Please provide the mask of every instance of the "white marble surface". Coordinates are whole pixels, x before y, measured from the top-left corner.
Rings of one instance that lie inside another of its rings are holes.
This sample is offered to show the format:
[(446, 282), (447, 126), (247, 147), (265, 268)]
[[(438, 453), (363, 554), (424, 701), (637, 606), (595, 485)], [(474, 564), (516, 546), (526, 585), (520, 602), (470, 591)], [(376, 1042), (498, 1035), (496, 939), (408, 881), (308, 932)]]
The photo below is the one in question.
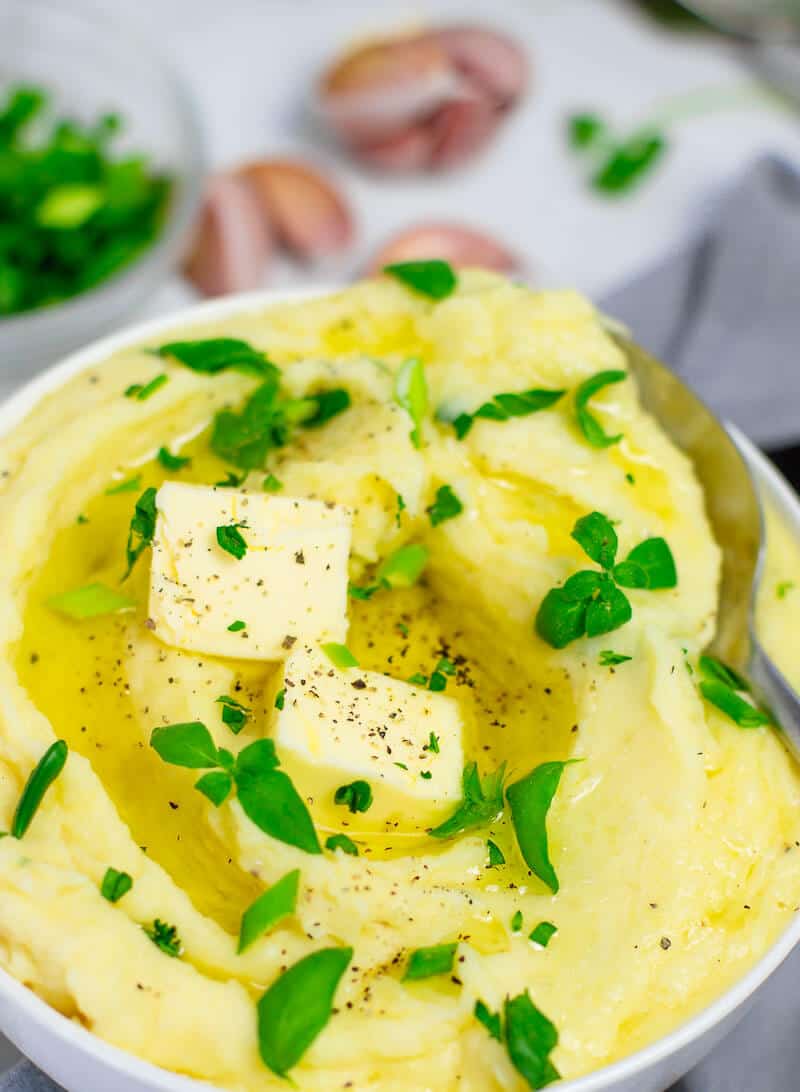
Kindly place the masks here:
[[(714, 190), (737, 175), (758, 153), (777, 150), (800, 164), (800, 128), (794, 115), (753, 95), (750, 105), (720, 110), (670, 127), (671, 148), (662, 165), (635, 193), (617, 202), (593, 195), (582, 182), (578, 163), (564, 146), (563, 119), (572, 110), (588, 106), (624, 126), (635, 126), (659, 111), (667, 99), (703, 90), (741, 92), (754, 78), (739, 52), (724, 43), (666, 33), (615, 0), (508, 0), (492, 4), (490, 21), (508, 29), (528, 46), (535, 66), (532, 92), (485, 157), (468, 169), (444, 176), (396, 180), (364, 174), (336, 153), (309, 124), (306, 105), (310, 79), (334, 49), (351, 39), (387, 27), (447, 19), (487, 21), (486, 4), (475, 0), (431, 0), (412, 4), (390, 0), (180, 0), (95, 0), (95, 4), (119, 20), (136, 18), (183, 71), (202, 106), (211, 162), (220, 167), (254, 155), (307, 154), (329, 166), (340, 180), (357, 213), (360, 234), (348, 258), (314, 271), (279, 262), (269, 282), (281, 286), (353, 276), (387, 235), (417, 221), (435, 218), (461, 219), (499, 235), (521, 254), (535, 283), (574, 286), (595, 295), (605, 293), (678, 244), (690, 231)], [(145, 313), (156, 314), (193, 299), (188, 289), (176, 278), (149, 303)], [(0, 1073), (13, 1061), (16, 1052), (0, 1038)]]

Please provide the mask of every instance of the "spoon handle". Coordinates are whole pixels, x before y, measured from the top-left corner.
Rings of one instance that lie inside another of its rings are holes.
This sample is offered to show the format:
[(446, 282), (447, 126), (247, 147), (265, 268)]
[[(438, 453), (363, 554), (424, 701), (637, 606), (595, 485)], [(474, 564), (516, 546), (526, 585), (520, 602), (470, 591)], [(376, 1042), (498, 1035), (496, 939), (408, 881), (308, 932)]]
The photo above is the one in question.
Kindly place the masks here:
[(783, 741), (795, 759), (800, 761), (800, 696), (768, 654), (763, 649), (755, 634), (751, 632), (751, 649), (748, 670), (748, 676), (756, 696), (773, 715)]

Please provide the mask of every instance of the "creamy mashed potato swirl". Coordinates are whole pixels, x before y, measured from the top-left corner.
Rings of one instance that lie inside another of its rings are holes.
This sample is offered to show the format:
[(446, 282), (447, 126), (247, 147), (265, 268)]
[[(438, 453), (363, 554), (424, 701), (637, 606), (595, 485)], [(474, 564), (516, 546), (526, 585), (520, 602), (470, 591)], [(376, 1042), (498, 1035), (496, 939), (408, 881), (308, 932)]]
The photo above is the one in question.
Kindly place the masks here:
[[(510, 1089), (527, 1087), (504, 1050), (473, 1017), (476, 999), (493, 1009), (524, 989), (560, 1032), (552, 1060), (566, 1079), (616, 1060), (672, 1029), (743, 974), (788, 924), (800, 897), (800, 777), (771, 728), (741, 729), (699, 697), (691, 667), (714, 631), (720, 559), (691, 466), (640, 407), (631, 378), (600, 392), (591, 405), (619, 444), (592, 448), (576, 426), (571, 393), (549, 410), (501, 422), (479, 419), (462, 441), (442, 419), (426, 419), (420, 448), (409, 443), (409, 418), (393, 399), (394, 373), (411, 356), (423, 361), (433, 408), (449, 419), (501, 392), (576, 386), (599, 371), (626, 366), (591, 305), (572, 293), (535, 293), (492, 276), (471, 272), (448, 299), (434, 303), (387, 279), (360, 284), (337, 295), (245, 313), (159, 338), (238, 337), (267, 352), (294, 397), (325, 387), (346, 387), (352, 406), (318, 430), (301, 431), (269, 460), (284, 494), (347, 505), (354, 513), (350, 580), (362, 584), (379, 561), (406, 542), (425, 542), (431, 558), (422, 583), (350, 603), (348, 644), (365, 668), (405, 679), (447, 655), (459, 666), (446, 689), (462, 710), (465, 755), (487, 773), (505, 761), (512, 781), (546, 760), (582, 759), (566, 768), (546, 823), (561, 889), (555, 895), (530, 872), (519, 854), (507, 815), (450, 841), (435, 842), (414, 824), (366, 835), (358, 858), (340, 852), (311, 855), (269, 837), (232, 801), (216, 809), (193, 788), (197, 772), (164, 765), (147, 744), (154, 726), (200, 719), (234, 753), (269, 731), (276, 665), (183, 652), (160, 643), (147, 617), (148, 553), (125, 586), (138, 604), (134, 611), (77, 623), (48, 609), (49, 597), (97, 579), (116, 587), (124, 568), (126, 535), (138, 489), (167, 479), (213, 483), (228, 469), (208, 449), (208, 425), (221, 407), (242, 402), (254, 380), (236, 372), (204, 376), (131, 345), (67, 381), (0, 442), (0, 534), (6, 546), (0, 582), (0, 829), (7, 830), (29, 771), (54, 738), (67, 739), (71, 756), (23, 839), (0, 839), (0, 965), (60, 1011), (105, 1039), (158, 1065), (239, 1092), (282, 1086), (259, 1057), (255, 1001), (282, 970), (315, 948), (347, 944), (355, 953), (336, 995), (336, 1012), (291, 1074), (302, 1089)], [(680, 576), (674, 590), (628, 592), (634, 616), (622, 629), (555, 650), (534, 634), (533, 619), (545, 593), (587, 562), (570, 533), (576, 519), (595, 509), (615, 520), (621, 556), (649, 535), (667, 539)], [(764, 632), (797, 678), (787, 639), (799, 566), (789, 534), (772, 520), (770, 562), (760, 605)], [(302, 871), (297, 913), (238, 955), (239, 918), (254, 897), (294, 867)], [(453, 975), (404, 984), (401, 971), (411, 949), (459, 941)], [(460, 516), (433, 527), (426, 511), (441, 484), (449, 484), (465, 506)], [(220, 719), (216, 697), (236, 691), (254, 712), (236, 737)], [(156, 918), (176, 925), (184, 954), (171, 959), (144, 933)], [(100, 886), (108, 866), (130, 873), (134, 887), (118, 904), (101, 897)], [(309, 807), (321, 834), (342, 828), (342, 813), (315, 799)], [(144, 402), (122, 393), (162, 372), (169, 381)], [(193, 459), (180, 471), (166, 471), (154, 457), (160, 445)], [(546, 949), (527, 940), (541, 920), (558, 927)], [(502, 867), (487, 867), (489, 837), (507, 857)], [(613, 668), (599, 664), (605, 649), (631, 658)], [(264, 473), (251, 475), (241, 488), (259, 492)], [(136, 491), (106, 492), (133, 478)]]

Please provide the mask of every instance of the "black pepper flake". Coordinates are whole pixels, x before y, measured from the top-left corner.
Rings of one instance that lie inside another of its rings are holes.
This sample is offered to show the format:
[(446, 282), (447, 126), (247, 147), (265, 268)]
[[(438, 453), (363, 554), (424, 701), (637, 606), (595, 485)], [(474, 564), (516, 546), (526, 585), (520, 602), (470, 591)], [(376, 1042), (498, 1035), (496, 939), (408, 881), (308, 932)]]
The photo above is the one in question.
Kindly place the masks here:
[(39, 654), (36, 652), (32, 652), (30, 655), (30, 662), (33, 666), (39, 662)]
[(300, 565), (305, 565), (305, 559), (303, 550), (299, 550), (295, 552), (295, 562)]
[(180, 807), (178, 803), (173, 801), (169, 801), (169, 805), (172, 810), (176, 810)]
[(364, 679), (359, 678), (355, 680), (351, 683), (352, 687), (358, 690), (362, 690), (366, 688), (367, 684)]
[(666, 950), (670, 949), (672, 943), (669, 937), (662, 936), (660, 940), (660, 945), (662, 949), (666, 951)]
[(297, 640), (297, 637), (290, 635), (286, 635), (282, 641), (282, 647), (287, 650), (289, 650), (293, 647)]

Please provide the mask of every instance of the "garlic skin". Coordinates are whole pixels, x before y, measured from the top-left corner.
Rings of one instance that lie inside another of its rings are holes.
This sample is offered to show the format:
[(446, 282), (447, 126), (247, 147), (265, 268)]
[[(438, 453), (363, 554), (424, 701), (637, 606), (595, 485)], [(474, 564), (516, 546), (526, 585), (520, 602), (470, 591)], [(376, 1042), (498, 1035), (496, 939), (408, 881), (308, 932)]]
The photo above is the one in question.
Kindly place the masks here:
[(446, 169), (467, 163), (489, 143), (502, 120), (526, 90), (530, 78), (527, 56), (510, 37), (494, 30), (473, 26), (452, 26), (413, 35), (380, 39), (343, 55), (322, 74), (316, 89), (316, 111), (354, 156), (367, 165), (384, 171), (405, 172)]
[(273, 247), (272, 235), (258, 202), (249, 187), (231, 175), (221, 174), (212, 179), (208, 185), (203, 206), (196, 227), (193, 242), (183, 266), (184, 274), (203, 296), (210, 297), (253, 290), (261, 286)]
[(460, 224), (447, 222), (432, 222), (411, 227), (393, 237), (373, 256), (367, 271), (372, 274), (380, 272), (386, 265), (400, 262), (435, 259), (442, 259), (457, 267), (478, 267), (501, 273), (520, 272), (520, 263), (514, 254), (502, 244), (486, 234)]

